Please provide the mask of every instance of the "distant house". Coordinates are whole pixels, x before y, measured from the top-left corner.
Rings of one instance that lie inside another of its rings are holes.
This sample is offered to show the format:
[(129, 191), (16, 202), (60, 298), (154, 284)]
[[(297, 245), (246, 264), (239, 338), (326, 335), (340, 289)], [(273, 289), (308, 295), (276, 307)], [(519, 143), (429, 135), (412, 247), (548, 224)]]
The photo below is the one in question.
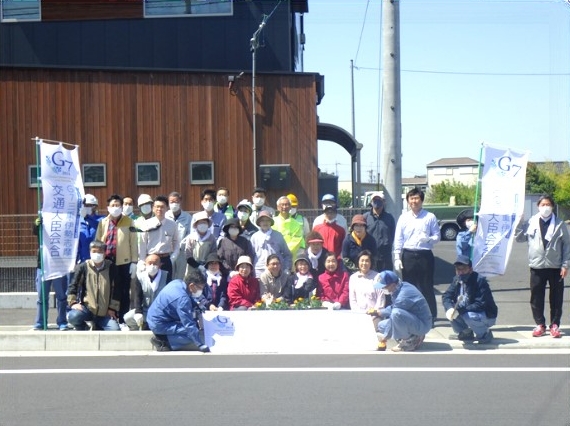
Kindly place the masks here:
[(422, 175), (420, 176), (415, 176), (411, 178), (402, 178), (402, 193), (405, 194), (410, 190), (416, 187), (425, 193), (427, 190), (428, 185), (428, 181), (426, 175)]
[(455, 182), (467, 185), (475, 185), (477, 181), (478, 175), (479, 162), (478, 161), (468, 157), (458, 157), (454, 158), (443, 158), (428, 164), (427, 165), (427, 185), (432, 186), (447, 181), (451, 183)]

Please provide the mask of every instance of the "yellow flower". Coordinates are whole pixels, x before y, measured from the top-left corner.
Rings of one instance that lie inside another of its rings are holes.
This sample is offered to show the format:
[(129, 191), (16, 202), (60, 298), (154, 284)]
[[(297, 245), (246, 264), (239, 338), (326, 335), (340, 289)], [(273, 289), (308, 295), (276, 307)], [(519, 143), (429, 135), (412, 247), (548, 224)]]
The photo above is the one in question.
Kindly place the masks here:
[(256, 305), (254, 306), (258, 308), (262, 306), (262, 302), (257, 302), (254, 304)]
[(274, 302), (280, 303), (280, 301), (281, 303), (283, 299), (281, 298), (283, 297), (277, 297), (279, 298), (276, 298)]

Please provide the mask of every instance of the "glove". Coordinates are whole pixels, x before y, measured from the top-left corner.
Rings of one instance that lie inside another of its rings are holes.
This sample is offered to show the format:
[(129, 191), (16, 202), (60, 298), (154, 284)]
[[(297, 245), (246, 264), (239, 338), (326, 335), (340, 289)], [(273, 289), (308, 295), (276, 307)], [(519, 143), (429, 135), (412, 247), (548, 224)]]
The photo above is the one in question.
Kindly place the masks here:
[(400, 271), (404, 269), (403, 266), (403, 265), (400, 259), (396, 259), (394, 262), (394, 267), (396, 271)]
[(208, 346), (204, 344), (199, 347), (199, 351), (203, 353), (209, 353), (210, 351), (210, 350)]
[(366, 312), (368, 315), (376, 317), (380, 315), (379, 314), (377, 310), (373, 308), (371, 308), (366, 311)]
[(229, 275), (230, 279), (236, 275), (239, 274), (237, 273), (239, 272), (234, 270), (230, 272)]
[(333, 308), (333, 303), (332, 303), (328, 301), (323, 301), (322, 303), (322, 307), (326, 308), (330, 310), (334, 309)]
[(333, 310), (338, 310), (342, 307), (341, 306), (340, 302), (334, 302), (333, 305)]
[(143, 272), (145, 270), (146, 266), (144, 261), (143, 260), (139, 260), (137, 263), (137, 264), (136, 268), (138, 272)]
[(196, 261), (193, 257), (189, 257), (188, 259), (187, 257), (187, 264), (194, 268), (198, 268), (200, 265), (200, 263)]
[(476, 232), (477, 228), (477, 224), (475, 223), (469, 228), (469, 232), (473, 234)]
[(143, 314), (139, 313), (135, 313), (134, 315), (134, 319), (138, 326), (141, 328), (143, 324)]
[(131, 278), (135, 278), (136, 276), (137, 268), (137, 264), (135, 263), (131, 263), (129, 269), (129, 271)]
[(449, 308), (446, 312), (445, 314), (447, 319), (450, 321), (451, 321), (457, 318), (459, 314), (456, 309), (452, 308)]

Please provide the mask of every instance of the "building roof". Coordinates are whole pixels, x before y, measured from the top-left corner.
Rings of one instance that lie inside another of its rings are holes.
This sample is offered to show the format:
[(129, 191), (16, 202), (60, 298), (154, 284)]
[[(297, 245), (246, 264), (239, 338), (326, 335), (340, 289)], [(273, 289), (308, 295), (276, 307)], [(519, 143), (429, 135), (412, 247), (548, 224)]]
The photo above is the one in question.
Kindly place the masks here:
[(402, 178), (402, 186), (423, 185), (427, 185), (427, 177), (425, 176), (414, 176), (416, 177), (408, 178)]
[(456, 157), (452, 158), (443, 158), (430, 163), (425, 166), (428, 168), (436, 167), (459, 166), (469, 166), (478, 165), (479, 163), (478, 161), (468, 157)]

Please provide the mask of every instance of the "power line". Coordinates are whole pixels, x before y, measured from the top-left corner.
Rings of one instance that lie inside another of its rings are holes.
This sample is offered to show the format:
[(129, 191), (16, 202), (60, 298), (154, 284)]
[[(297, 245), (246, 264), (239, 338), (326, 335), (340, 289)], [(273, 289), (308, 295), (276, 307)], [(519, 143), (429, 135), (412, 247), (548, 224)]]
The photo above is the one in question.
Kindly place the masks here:
[[(421, 70), (405, 69), (400, 69), (401, 72), (413, 73), (432, 74), (459, 75), (470, 75), (493, 76), (569, 76), (570, 72), (562, 73), (509, 73), (487, 72), (471, 72), (449, 71)], [(381, 68), (367, 67), (354, 67), (358, 70), (364, 70), (381, 71)]]
[(365, 26), (368, 9), (370, 0), (367, 0), (367, 2), (364, 16), (363, 20), (357, 49), (354, 61), (356, 63), (358, 56), (362, 40), (364, 28)]

